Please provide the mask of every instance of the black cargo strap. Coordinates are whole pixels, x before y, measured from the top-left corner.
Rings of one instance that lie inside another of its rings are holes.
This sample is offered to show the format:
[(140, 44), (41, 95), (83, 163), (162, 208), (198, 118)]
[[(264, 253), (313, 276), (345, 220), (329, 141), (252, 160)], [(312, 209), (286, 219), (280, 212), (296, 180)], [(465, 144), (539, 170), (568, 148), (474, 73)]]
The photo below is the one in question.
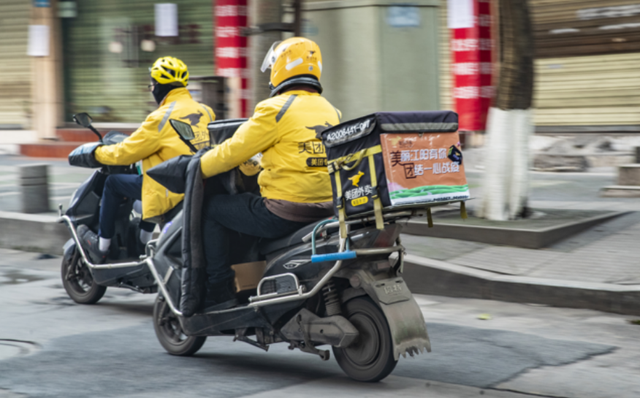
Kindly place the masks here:
[(334, 176), (336, 187), (337, 203), (341, 238), (347, 238), (345, 219), (346, 221), (346, 204), (343, 196), (341, 180), (339, 170), (351, 171), (356, 168), (366, 156), (369, 160), (369, 165), (371, 184), (373, 193), (372, 197), (374, 206), (374, 213), (377, 229), (384, 229), (384, 221), (382, 215), (382, 209), (381, 200), (377, 183), (377, 177), (374, 160), (373, 156), (382, 152), (381, 145), (377, 145), (337, 159), (335, 159), (328, 163), (328, 170), (330, 174)]

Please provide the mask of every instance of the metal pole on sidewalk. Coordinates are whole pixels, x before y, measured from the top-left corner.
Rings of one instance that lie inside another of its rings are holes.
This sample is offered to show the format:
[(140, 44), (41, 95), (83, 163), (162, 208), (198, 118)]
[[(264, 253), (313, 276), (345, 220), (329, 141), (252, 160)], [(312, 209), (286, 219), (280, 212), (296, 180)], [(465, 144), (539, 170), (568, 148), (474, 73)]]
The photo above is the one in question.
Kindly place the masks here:
[(36, 164), (32, 165), (27, 165), (19, 167), (19, 183), (21, 191), (21, 211), (24, 213), (43, 213), (49, 211), (48, 172), (48, 166), (44, 164)]
[[(260, 67), (266, 54), (274, 42), (282, 39), (282, 35), (281, 31), (266, 31), (250, 37), (250, 49), (251, 55), (250, 59), (251, 79), (250, 78), (253, 95), (253, 103), (250, 109), (262, 100), (269, 98), (270, 92), (269, 85), (270, 75), (269, 71), (261, 74)], [(255, 0), (249, 2), (250, 6), (249, 19), (250, 17), (249, 26), (264, 26), (268, 24), (278, 24), (282, 22), (283, 13), (281, 0)]]
[(293, 32), (294, 36), (298, 37), (302, 37), (302, 0), (294, 0), (293, 3), (294, 14), (293, 27)]

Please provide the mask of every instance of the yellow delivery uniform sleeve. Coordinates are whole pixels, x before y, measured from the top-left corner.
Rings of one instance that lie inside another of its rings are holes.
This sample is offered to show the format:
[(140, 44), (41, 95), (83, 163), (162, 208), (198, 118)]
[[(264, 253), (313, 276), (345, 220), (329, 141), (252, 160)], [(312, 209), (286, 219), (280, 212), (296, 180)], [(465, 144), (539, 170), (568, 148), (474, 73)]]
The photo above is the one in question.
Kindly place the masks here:
[(119, 144), (99, 147), (94, 153), (97, 161), (106, 165), (129, 165), (142, 160), (143, 177), (142, 196), (143, 220), (161, 215), (175, 207), (182, 200), (183, 195), (173, 193), (146, 175), (147, 170), (165, 161), (180, 155), (192, 154), (190, 150), (173, 129), (169, 123), (169, 119), (176, 119), (190, 124), (197, 137), (191, 142), (199, 149), (209, 145), (209, 134), (207, 128), (207, 124), (215, 120), (215, 115), (210, 107), (194, 101), (186, 88), (178, 88), (169, 92), (158, 109), (150, 114), (140, 127), (129, 137)]
[(258, 179), (262, 197), (269, 199), (275, 199), (301, 203), (312, 203), (332, 201), (332, 190), (327, 168), (326, 150), (316, 134), (339, 123), (341, 115), (327, 100), (316, 93), (312, 93), (302, 90), (294, 90), (261, 102), (256, 107), (254, 115), (240, 127), (233, 137), (205, 154), (201, 160), (201, 169), (205, 178), (227, 171), (239, 165), (258, 153), (262, 151), (261, 165), (263, 169)]

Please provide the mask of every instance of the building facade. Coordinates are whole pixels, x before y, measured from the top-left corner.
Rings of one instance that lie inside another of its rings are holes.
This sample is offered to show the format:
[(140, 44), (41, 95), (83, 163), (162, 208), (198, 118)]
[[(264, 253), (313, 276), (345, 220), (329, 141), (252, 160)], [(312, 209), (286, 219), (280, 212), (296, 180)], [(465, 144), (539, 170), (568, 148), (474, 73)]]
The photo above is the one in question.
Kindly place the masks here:
[(0, 91), (0, 129), (30, 129), (32, 125), (32, 77), (31, 58), (27, 55), (28, 35), (28, 28), (31, 10), (30, 2), (23, 0), (3, 0), (0, 4), (0, 52), (3, 58), (2, 87)]
[[(536, 48), (536, 72), (534, 102), (536, 132), (551, 133), (592, 131), (609, 132), (640, 132), (640, 0), (610, 0), (606, 2), (595, 0), (529, 0)], [(446, 27), (447, 1), (443, 0), (441, 10), (441, 103), (443, 108), (453, 109), (451, 74), (451, 55), (449, 47), (450, 33)]]

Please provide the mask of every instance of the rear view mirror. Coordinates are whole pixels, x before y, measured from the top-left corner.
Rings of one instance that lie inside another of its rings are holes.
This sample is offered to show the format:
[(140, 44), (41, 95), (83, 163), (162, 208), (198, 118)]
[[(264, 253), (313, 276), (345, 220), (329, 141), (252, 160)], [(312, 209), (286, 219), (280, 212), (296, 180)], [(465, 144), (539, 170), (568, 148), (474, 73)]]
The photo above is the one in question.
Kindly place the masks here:
[(91, 116), (87, 113), (82, 112), (84, 113), (80, 113), (73, 115), (73, 119), (77, 124), (89, 129), (95, 134), (98, 136), (100, 142), (103, 143), (102, 135), (90, 124), (92, 124), (92, 120)]
[(87, 128), (91, 127), (92, 119), (88, 113), (82, 113), (73, 115), (73, 119), (77, 124)]
[(170, 119), (170, 124), (179, 135), (185, 140), (189, 141), (195, 139), (195, 134), (193, 131), (192, 127), (188, 124), (174, 119)]
[(195, 134), (193, 130), (189, 124), (174, 119), (170, 119), (169, 121), (172, 127), (177, 133), (182, 141), (188, 146), (193, 153), (197, 153), (197, 150), (190, 141), (195, 138)]

